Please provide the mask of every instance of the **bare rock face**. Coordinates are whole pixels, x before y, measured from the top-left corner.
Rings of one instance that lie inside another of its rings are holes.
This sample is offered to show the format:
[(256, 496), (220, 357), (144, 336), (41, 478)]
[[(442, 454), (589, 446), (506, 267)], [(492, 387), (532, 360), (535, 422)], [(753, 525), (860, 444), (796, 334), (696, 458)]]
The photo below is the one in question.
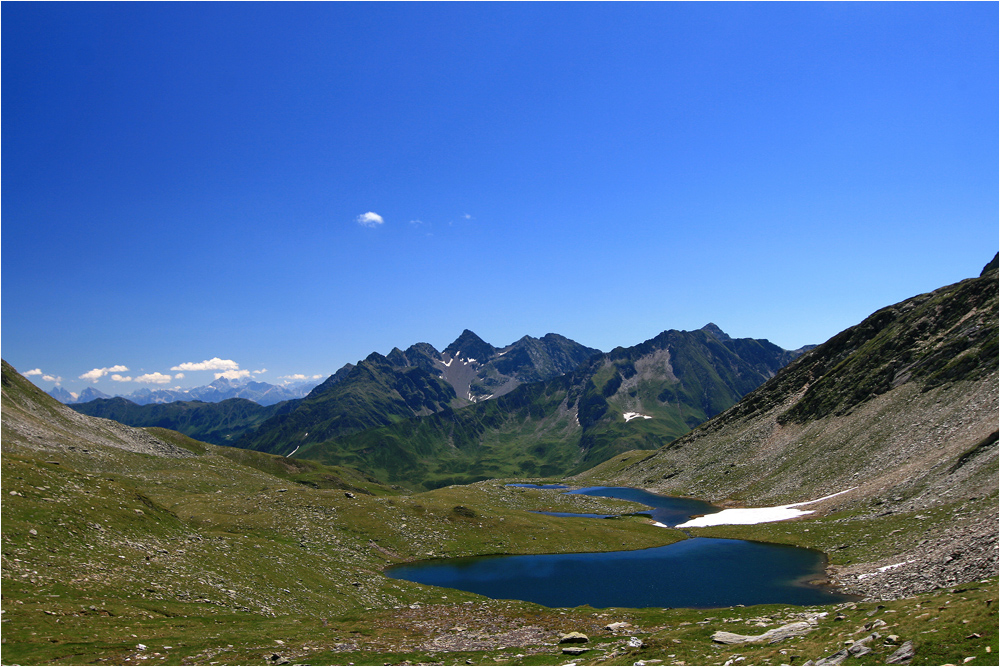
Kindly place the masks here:
[(583, 633), (577, 632), (571, 632), (560, 635), (559, 644), (580, 643), (585, 643), (589, 641), (589, 637)]
[(712, 636), (712, 641), (722, 644), (765, 643), (773, 644), (794, 636), (801, 636), (815, 629), (815, 625), (804, 621), (800, 621), (775, 628), (759, 635), (744, 635), (723, 631), (717, 631)]
[(915, 656), (915, 649), (911, 641), (907, 641), (886, 660), (886, 664), (904, 664), (910, 661)]

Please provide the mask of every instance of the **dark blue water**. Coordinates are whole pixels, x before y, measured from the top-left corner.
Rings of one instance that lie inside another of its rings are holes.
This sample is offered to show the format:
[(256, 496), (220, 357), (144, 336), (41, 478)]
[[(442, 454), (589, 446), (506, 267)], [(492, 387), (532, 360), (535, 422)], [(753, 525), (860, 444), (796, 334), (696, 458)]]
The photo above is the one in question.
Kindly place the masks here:
[[(637, 502), (651, 507), (651, 511), (644, 511), (636, 512), (637, 515), (649, 515), (653, 520), (668, 526), (673, 526), (683, 523), (693, 516), (709, 514), (721, 511), (721, 509), (703, 501), (687, 498), (668, 497), (633, 488), (623, 487), (590, 487), (567, 492), (567, 494), (574, 494), (613, 498)], [(564, 513), (550, 513), (557, 516), (574, 516)], [(606, 515), (577, 515), (601, 517)]]
[(715, 607), (772, 603), (807, 605), (834, 603), (852, 599), (823, 588), (804, 585), (800, 580), (822, 575), (826, 558), (819, 552), (793, 547), (726, 539), (692, 538), (668, 546), (634, 551), (516, 556), (491, 556), (440, 560), (393, 567), (385, 571), (388, 576), (420, 583), (469, 591), (493, 598), (525, 600), (551, 607), (571, 607), (585, 605), (596, 607)]

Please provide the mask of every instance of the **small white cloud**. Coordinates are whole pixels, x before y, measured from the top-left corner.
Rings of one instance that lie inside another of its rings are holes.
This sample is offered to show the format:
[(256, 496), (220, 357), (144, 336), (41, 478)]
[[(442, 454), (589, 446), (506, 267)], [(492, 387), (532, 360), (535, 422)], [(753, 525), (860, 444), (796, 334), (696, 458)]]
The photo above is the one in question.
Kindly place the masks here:
[(250, 370), (228, 370), (223, 372), (215, 373), (215, 379), (224, 378), (231, 380), (235, 380), (248, 377), (250, 374)]
[(181, 379), (185, 377), (184, 373), (177, 373), (174, 375), (174, 379)]
[(422, 220), (417, 219), (409, 220), (409, 224), (417, 226), (425, 224)]
[(367, 212), (357, 217), (356, 221), (359, 224), (370, 228), (374, 228), (384, 223), (384, 219), (376, 213), (372, 212)]
[(171, 375), (154, 372), (155, 373), (141, 375), (135, 378), (135, 382), (150, 384), (165, 384), (171, 381)]
[(255, 375), (259, 375), (262, 374), (267, 373), (268, 369), (264, 368), (262, 369), (258, 370), (254, 370), (251, 372)]
[(79, 378), (84, 380), (94, 382), (96, 383), (102, 376), (106, 374), (106, 370), (102, 368), (100, 369), (96, 368), (79, 376)]
[(26, 376), (42, 375), (43, 373), (40, 368), (37, 368), (24, 372), (23, 375)]
[(473, 216), (467, 213), (463, 216), (465, 220), (470, 220), (474, 219)]
[(41, 378), (46, 381), (57, 383), (57, 384), (62, 382), (61, 376), (55, 376), (48, 374), (46, 374)]
[(124, 376), (117, 374), (113, 374), (111, 377), (112, 380), (118, 382), (129, 382), (133, 379), (129, 376)]
[(314, 374), (311, 379), (321, 379), (323, 376), (320, 374)]
[(225, 360), (216, 357), (200, 362), (186, 362), (173, 367), (169, 370), (176, 371), (196, 371), (215, 370), (219, 371), (238, 370), (240, 365), (232, 360)]
[(117, 373), (124, 372), (129, 370), (125, 365), (116, 365), (111, 367), (95, 368), (79, 376), (79, 379), (81, 379), (95, 383), (102, 377), (110, 373)]

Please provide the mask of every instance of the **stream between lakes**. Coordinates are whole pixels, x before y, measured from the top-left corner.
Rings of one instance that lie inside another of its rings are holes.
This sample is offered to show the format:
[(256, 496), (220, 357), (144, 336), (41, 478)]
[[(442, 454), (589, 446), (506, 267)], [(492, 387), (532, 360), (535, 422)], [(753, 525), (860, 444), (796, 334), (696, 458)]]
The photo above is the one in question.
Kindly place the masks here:
[[(776, 603), (802, 605), (828, 604), (857, 599), (821, 586), (809, 585), (806, 580), (823, 578), (826, 558), (821, 552), (792, 546), (713, 538), (691, 538), (666, 546), (632, 551), (531, 555), (485, 556), (434, 560), (391, 567), (384, 572), (389, 577), (477, 593), (491, 598), (524, 600), (552, 607), (678, 607), (699, 608)], [(636, 501), (653, 508), (639, 513), (669, 527), (685, 522), (692, 515), (716, 512), (720, 509), (698, 500), (661, 496), (637, 489), (618, 487), (594, 487), (568, 492)], [(558, 516), (606, 516), (552, 513)], [(553, 485), (543, 487), (524, 485), (534, 488), (566, 488)]]

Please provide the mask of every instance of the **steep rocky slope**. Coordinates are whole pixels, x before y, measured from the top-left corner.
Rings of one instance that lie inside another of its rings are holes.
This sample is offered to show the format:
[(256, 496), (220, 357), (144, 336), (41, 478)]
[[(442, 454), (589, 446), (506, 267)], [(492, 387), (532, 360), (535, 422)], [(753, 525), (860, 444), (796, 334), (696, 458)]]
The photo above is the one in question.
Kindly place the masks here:
[(635, 452), (618, 458), (580, 477), (586, 480), (637, 486), (665, 493), (690, 495), (732, 504), (762, 506), (799, 502), (842, 493), (814, 507), (843, 522), (872, 520), (867, 538), (884, 522), (903, 516), (923, 527), (917, 532), (900, 526), (895, 544), (879, 562), (852, 563), (835, 573), (846, 587), (871, 595), (898, 595), (996, 574), (997, 563), (998, 295), (996, 258), (978, 276), (883, 309), (797, 359), (731, 409), (652, 454)]

